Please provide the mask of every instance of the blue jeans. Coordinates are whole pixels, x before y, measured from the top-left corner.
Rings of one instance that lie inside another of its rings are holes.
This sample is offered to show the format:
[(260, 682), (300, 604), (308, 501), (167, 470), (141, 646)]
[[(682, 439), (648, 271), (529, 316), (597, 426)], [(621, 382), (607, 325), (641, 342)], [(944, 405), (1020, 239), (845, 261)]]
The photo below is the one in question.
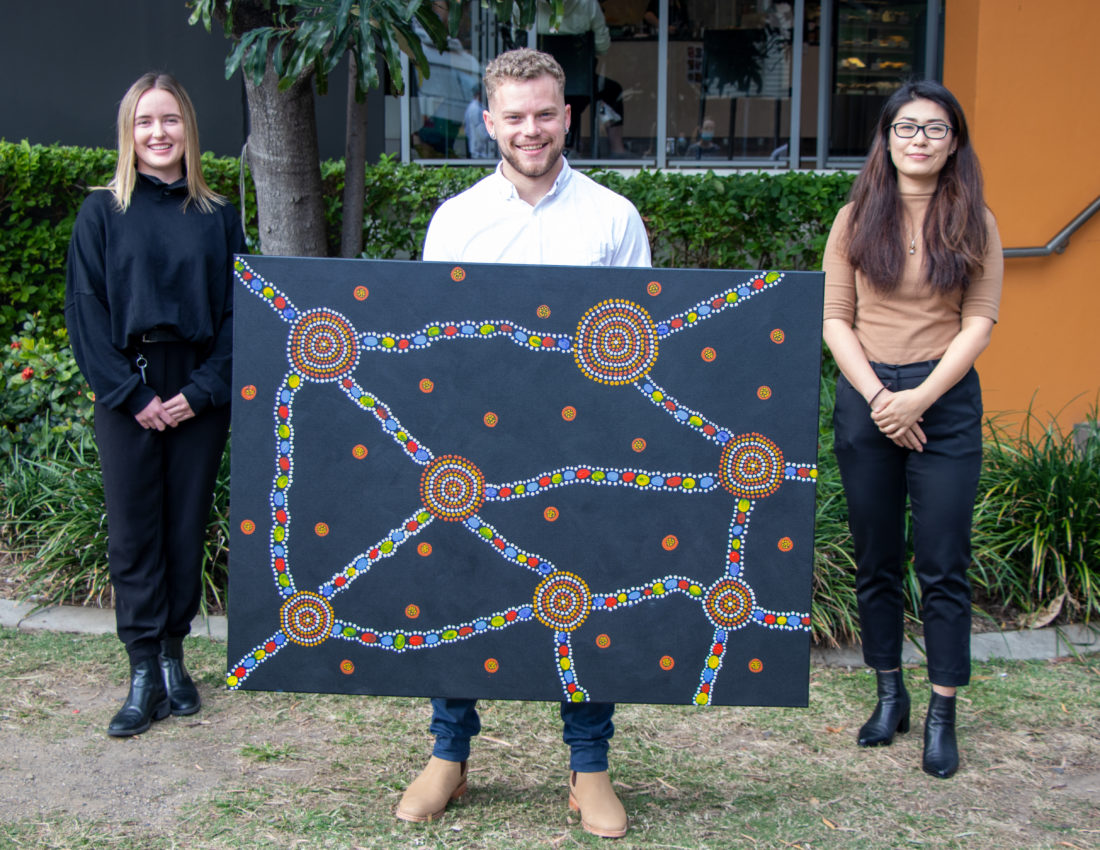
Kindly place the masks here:
[[(563, 740), (570, 748), (570, 769), (579, 772), (599, 772), (608, 770), (607, 752), (614, 729), (612, 718), (614, 711), (614, 703), (580, 703), (562, 702), (560, 712), (563, 723)], [(470, 751), (470, 739), (479, 733), (481, 726), (474, 699), (432, 698), (433, 712), (430, 731), (436, 738), (432, 755), (450, 761), (462, 762), (468, 759)]]

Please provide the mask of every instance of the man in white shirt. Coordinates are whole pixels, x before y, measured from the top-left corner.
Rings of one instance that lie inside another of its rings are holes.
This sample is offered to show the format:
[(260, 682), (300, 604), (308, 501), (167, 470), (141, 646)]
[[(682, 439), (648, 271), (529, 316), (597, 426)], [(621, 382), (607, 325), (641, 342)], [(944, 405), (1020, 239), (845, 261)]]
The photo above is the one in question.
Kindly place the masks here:
[[(650, 247), (642, 220), (631, 202), (570, 168), (562, 153), (571, 115), (564, 101), (564, 73), (552, 56), (523, 47), (500, 55), (486, 67), (485, 86), (489, 107), (483, 116), (490, 137), (496, 141), (503, 159), (495, 172), (440, 206), (430, 224), (424, 246), (425, 261), (648, 267), (651, 263)], [(610, 783), (607, 760), (608, 742), (613, 733), (613, 704), (562, 702), (563, 739), (570, 749), (569, 805), (579, 812), (584, 830), (603, 837), (621, 837), (627, 830), (627, 816)], [(430, 730), (436, 739), (429, 765), (407, 789), (396, 812), (398, 818), (416, 823), (441, 817), (449, 802), (465, 792), (470, 739), (481, 730), (474, 699), (434, 698)]]

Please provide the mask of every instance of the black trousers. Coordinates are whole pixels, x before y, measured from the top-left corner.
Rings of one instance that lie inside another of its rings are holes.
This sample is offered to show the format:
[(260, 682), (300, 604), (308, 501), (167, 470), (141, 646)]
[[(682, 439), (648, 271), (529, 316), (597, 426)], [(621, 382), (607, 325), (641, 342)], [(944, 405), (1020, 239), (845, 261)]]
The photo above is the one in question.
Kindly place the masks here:
[[(133, 664), (157, 655), (161, 638), (186, 636), (200, 605), (203, 545), (217, 471), (227, 438), (230, 413), (229, 405), (206, 409), (197, 416), (163, 432), (143, 429), (129, 412), (95, 404), (95, 432), (101, 463), (108, 522), (108, 562), (115, 594), (117, 631)], [(180, 391), (198, 361), (194, 350), (186, 343), (155, 343), (143, 345), (147, 382), (165, 401)]]
[[(926, 411), (921, 426), (929, 440), (921, 453), (900, 447), (881, 434), (871, 419), (867, 403), (842, 375), (838, 380), (834, 418), (835, 450), (845, 490), (857, 564), (856, 584), (865, 664), (881, 671), (900, 666), (903, 637), (903, 569), (906, 555), (905, 514), (907, 496), (912, 519), (914, 565), (921, 589), (921, 610), (930, 682), (944, 686), (960, 686), (969, 683), (971, 596), (967, 572), (970, 562), (971, 521), (980, 471), (982, 446), (982, 409), (979, 377), (973, 369)], [(935, 366), (936, 360), (899, 366), (871, 364), (886, 387), (895, 391), (917, 387)]]

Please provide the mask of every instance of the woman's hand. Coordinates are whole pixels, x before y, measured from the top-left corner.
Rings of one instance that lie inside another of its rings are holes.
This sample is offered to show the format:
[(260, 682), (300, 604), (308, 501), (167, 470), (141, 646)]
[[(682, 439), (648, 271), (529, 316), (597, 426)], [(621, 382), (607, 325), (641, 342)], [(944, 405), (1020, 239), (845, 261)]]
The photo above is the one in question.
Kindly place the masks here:
[(885, 389), (876, 396), (871, 412), (871, 417), (882, 434), (899, 446), (917, 451), (922, 451), (927, 438), (919, 424), (928, 405), (923, 401), (921, 393), (916, 389), (895, 392)]
[(181, 392), (164, 403), (164, 408), (174, 417), (176, 424), (194, 417), (195, 415), (186, 398)]
[(168, 427), (174, 428), (179, 423), (176, 417), (164, 404), (158, 395), (141, 411), (135, 416), (136, 421), (145, 429), (155, 429), (162, 432)]

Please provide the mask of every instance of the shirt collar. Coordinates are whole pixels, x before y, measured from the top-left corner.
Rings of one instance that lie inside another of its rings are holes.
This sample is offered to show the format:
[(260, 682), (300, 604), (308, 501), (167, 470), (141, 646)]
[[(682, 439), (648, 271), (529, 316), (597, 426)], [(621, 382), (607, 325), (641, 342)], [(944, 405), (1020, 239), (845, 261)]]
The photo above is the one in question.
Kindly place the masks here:
[[(543, 200), (559, 195), (565, 190), (572, 178), (572, 170), (567, 158), (562, 156), (562, 167), (553, 184), (545, 196)], [(503, 159), (497, 163), (493, 178), (497, 181), (502, 200), (519, 199), (518, 193), (513, 183), (506, 178), (502, 172)]]

